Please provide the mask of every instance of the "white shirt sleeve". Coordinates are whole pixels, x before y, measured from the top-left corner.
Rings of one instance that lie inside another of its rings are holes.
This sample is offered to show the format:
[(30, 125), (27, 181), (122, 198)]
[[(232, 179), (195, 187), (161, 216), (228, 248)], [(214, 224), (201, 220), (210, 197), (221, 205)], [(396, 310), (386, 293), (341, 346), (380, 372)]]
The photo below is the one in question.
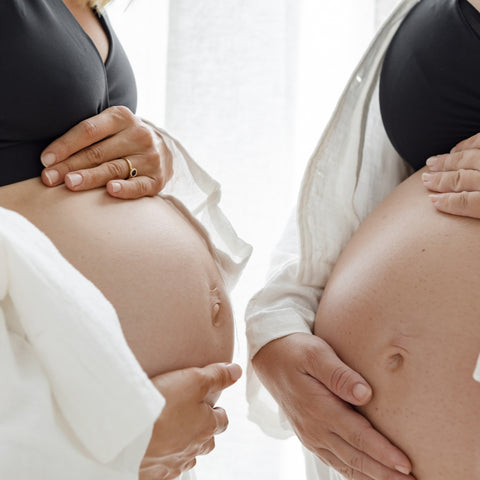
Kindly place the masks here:
[(273, 253), (267, 281), (264, 287), (252, 297), (247, 307), (246, 314), (246, 332), (250, 359), (254, 357), (261, 347), (273, 340), (296, 332), (312, 333), (314, 320), (322, 289), (317, 286), (304, 285), (299, 282), (297, 274), (300, 258), (300, 254), (297, 219), (295, 211), (289, 219), (281, 239)]
[(300, 255), (297, 220), (294, 212), (288, 222), (282, 237), (273, 254), (268, 278), (265, 285), (249, 302), (246, 312), (246, 328), (249, 356), (249, 362), (247, 366), (247, 397), (249, 405), (248, 417), (259, 425), (268, 435), (279, 438), (286, 438), (293, 434), (287, 419), (274, 400), (260, 382), (251, 364), (251, 360), (260, 349), (269, 342), (293, 333), (312, 333), (314, 319), (322, 289), (317, 286), (305, 285), (298, 281), (297, 272), (300, 259)]

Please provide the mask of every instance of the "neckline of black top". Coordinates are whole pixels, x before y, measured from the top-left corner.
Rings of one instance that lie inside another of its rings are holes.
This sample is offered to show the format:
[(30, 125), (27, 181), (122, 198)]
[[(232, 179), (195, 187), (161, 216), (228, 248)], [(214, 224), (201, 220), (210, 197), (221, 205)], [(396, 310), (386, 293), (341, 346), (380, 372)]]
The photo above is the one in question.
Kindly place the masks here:
[(460, 14), (463, 19), (473, 31), (477, 37), (480, 37), (480, 12), (467, 0), (459, 0), (458, 4), (460, 9)]
[(93, 40), (70, 10), (63, 0), (54, 0), (65, 12), (70, 21), (74, 26), (78, 30), (91, 46), (95, 52), (96, 55), (104, 67), (106, 68), (110, 60), (113, 48), (113, 37), (108, 23), (105, 16), (96, 8), (92, 8), (92, 11), (98, 20), (106, 35), (108, 40), (108, 53), (105, 62), (104, 62), (98, 49)]

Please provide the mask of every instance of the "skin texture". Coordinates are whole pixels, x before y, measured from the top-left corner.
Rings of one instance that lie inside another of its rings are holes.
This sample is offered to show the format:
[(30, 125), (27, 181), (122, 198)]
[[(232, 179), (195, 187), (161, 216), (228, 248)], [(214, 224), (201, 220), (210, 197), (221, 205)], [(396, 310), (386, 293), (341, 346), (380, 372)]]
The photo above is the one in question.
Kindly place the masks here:
[[(359, 410), (380, 430), (408, 454), (413, 466), (413, 473), (418, 480), (457, 480), (480, 477), (478, 447), (480, 384), (473, 380), (472, 375), (480, 349), (480, 326), (478, 322), (480, 275), (479, 223), (475, 220), (439, 213), (431, 206), (421, 180), (422, 172), (418, 172), (396, 189), (360, 227), (337, 262), (320, 302), (314, 331), (333, 347), (340, 358), (365, 377), (373, 388), (373, 399)], [(350, 471), (344, 470), (346, 478), (355, 478)]]

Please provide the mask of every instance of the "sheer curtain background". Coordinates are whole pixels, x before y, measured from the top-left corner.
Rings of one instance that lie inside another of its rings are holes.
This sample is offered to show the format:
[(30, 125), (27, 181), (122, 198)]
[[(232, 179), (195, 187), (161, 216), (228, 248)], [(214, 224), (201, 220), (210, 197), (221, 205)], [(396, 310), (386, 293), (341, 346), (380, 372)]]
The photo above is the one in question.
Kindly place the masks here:
[[(127, 8), (128, 0), (116, 0), (109, 8), (109, 15), (136, 71), (139, 94), (139, 114), (163, 127), (180, 140), (199, 163), (222, 184), (223, 194), (222, 207), (241, 236), (254, 246), (254, 253), (242, 279), (233, 294), (237, 328), (236, 361), (245, 367), (247, 354), (244, 336), (243, 314), (248, 299), (262, 286), (271, 252), (294, 204), (305, 165), (352, 71), (379, 25), (399, 0), (182, 0), (136, 0)], [(198, 458), (197, 477), (201, 480), (287, 480), (304, 478), (303, 458), (297, 440), (280, 441), (269, 438), (246, 419), (245, 385), (243, 379), (222, 395), (219, 404), (227, 409), (230, 420), (229, 430), (217, 438), (217, 447), (210, 456)]]

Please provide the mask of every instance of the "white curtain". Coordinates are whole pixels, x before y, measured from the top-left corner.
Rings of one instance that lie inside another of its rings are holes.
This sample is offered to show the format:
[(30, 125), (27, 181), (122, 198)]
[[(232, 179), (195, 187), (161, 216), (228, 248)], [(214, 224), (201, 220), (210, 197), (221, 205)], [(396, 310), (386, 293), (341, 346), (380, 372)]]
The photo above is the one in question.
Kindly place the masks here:
[[(233, 295), (237, 326), (237, 349), (235, 360), (245, 367), (246, 351), (244, 336), (243, 313), (247, 300), (262, 284), (271, 251), (294, 204), (304, 167), (351, 72), (380, 24), (398, 0), (198, 0), (136, 0), (125, 10), (126, 1), (118, 0), (109, 8), (112, 21), (130, 57), (136, 72), (139, 90), (139, 113), (164, 127), (181, 140), (197, 161), (223, 185), (223, 208), (241, 236), (254, 246), (254, 253), (243, 277)], [(217, 448), (210, 456), (199, 458), (197, 472), (198, 480), (287, 480), (304, 478), (303, 460), (297, 440), (277, 441), (265, 437), (256, 426), (247, 421), (244, 383), (240, 383), (224, 393), (219, 403), (226, 408), (230, 418), (229, 430), (217, 438)]]

